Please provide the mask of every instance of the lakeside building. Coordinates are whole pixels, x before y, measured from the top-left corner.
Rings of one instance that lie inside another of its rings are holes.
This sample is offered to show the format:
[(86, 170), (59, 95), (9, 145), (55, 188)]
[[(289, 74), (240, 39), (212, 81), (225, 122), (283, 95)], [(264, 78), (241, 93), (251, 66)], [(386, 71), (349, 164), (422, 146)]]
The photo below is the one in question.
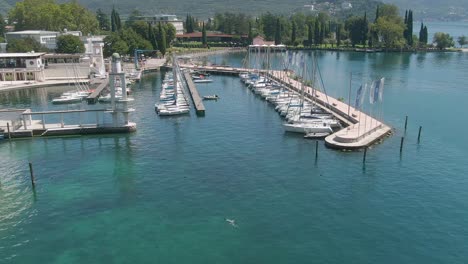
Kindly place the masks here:
[(53, 50), (57, 48), (56, 41), (57, 37), (63, 35), (72, 35), (76, 36), (81, 37), (82, 35), (81, 31), (70, 31), (64, 30), (63, 33), (55, 31), (31, 30), (26, 30), (22, 31), (18, 31), (10, 32), (5, 33), (6, 43), (14, 39), (18, 39), (31, 38), (35, 40), (48, 49)]
[(44, 68), (43, 57), (46, 53), (0, 53), (0, 81), (44, 81), (45, 77), (44, 72)]
[(140, 16), (136, 17), (135, 21), (143, 21), (153, 24), (151, 25), (156, 25), (160, 22), (163, 24), (168, 24), (168, 23), (172, 24), (175, 28), (176, 30), (176, 34), (183, 34), (184, 32), (184, 23), (182, 20), (178, 19), (176, 15), (175, 15), (159, 14), (161, 15), (145, 16)]

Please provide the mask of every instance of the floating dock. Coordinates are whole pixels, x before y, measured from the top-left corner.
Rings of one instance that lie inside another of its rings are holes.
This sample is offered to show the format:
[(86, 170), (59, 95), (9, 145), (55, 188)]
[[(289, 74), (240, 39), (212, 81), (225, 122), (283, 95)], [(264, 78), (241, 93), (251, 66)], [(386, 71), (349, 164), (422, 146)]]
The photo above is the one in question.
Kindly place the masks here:
[[(10, 138), (40, 137), (49, 136), (81, 135), (96, 134), (123, 133), (127, 133), (136, 131), (136, 124), (129, 122), (126, 124), (119, 122), (115, 125), (110, 123), (105, 123), (103, 113), (112, 113), (112, 110), (106, 109), (80, 110), (47, 111), (37, 112), (33, 112), (29, 109), (22, 109), (20, 110), (0, 110), (0, 127), (3, 133), (5, 139)], [(93, 113), (95, 118), (95, 123), (85, 123), (82, 117)], [(75, 120), (77, 115), (79, 120), (78, 124), (65, 122), (65, 118), (71, 115), (75, 115)], [(54, 120), (60, 119), (60, 123), (46, 123), (46, 117), (55, 115)], [(32, 116), (39, 116), (41, 119), (33, 119)]]
[(107, 77), (106, 79), (102, 79), (102, 81), (97, 87), (92, 94), (88, 96), (86, 100), (87, 100), (88, 104), (94, 104), (96, 103), (104, 88), (106, 88), (109, 84), (109, 80)]
[(195, 85), (193, 82), (191, 77), (189, 73), (185, 71), (184, 76), (185, 80), (189, 89), (190, 94), (196, 110), (197, 115), (205, 115), (205, 108), (202, 99), (199, 94)]
[[(391, 127), (365, 113), (360, 111), (349, 105), (308, 86), (304, 86), (304, 90), (305, 97), (314, 102), (319, 106), (332, 114), (343, 123), (348, 126), (326, 137), (325, 142), (326, 146), (334, 149), (353, 150), (364, 149), (381, 140), (392, 132)], [(283, 84), (285, 88), (300, 92), (302, 88), (302, 83), (293, 79), (287, 72), (275, 70), (271, 71), (228, 67), (217, 67), (193, 65), (180, 65), (181, 67), (209, 72), (214, 74), (237, 75), (242, 72), (258, 72), (267, 76)]]

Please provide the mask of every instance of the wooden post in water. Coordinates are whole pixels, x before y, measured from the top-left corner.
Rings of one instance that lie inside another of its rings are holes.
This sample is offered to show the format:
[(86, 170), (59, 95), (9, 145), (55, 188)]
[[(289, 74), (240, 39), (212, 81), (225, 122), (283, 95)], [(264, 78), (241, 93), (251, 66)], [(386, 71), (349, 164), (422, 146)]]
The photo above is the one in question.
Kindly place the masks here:
[(363, 165), (365, 166), (367, 151), (367, 147), (364, 148), (363, 161)]
[(315, 158), (317, 161), (318, 155), (318, 141), (316, 141), (315, 152)]
[(7, 122), (7, 129), (8, 135), (8, 139), (11, 140), (11, 135), (9, 122)]
[(408, 116), (406, 116), (405, 121), (404, 129), (404, 133), (406, 134), (407, 128)]
[(400, 155), (402, 153), (404, 142), (404, 137), (401, 137), (400, 151)]
[(35, 190), (35, 180), (34, 176), (32, 163), (31, 162), (29, 163), (30, 175), (31, 181), (33, 190)]
[(420, 142), (420, 138), (421, 134), (422, 126), (420, 126), (419, 129), (417, 142), (419, 145)]

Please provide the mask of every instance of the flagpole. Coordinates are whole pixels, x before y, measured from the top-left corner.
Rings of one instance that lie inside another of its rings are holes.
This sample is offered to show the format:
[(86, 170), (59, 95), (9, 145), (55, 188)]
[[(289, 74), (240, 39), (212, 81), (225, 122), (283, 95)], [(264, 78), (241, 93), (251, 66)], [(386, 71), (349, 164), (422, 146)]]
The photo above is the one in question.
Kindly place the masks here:
[(350, 106), (351, 94), (352, 78), (352, 72), (350, 72), (350, 78), (349, 89), (348, 98), (349, 96), (348, 101), (348, 120), (350, 117)]

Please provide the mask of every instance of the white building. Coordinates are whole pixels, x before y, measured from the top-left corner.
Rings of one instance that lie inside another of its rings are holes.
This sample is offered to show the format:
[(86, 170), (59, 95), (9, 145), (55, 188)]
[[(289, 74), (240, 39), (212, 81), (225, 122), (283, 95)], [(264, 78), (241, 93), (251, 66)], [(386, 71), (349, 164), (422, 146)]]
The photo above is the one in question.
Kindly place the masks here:
[(44, 81), (44, 70), (43, 57), (45, 53), (0, 53), (0, 82), (11, 81)]
[(158, 24), (160, 22), (164, 24), (170, 23), (171, 24), (175, 27), (176, 31), (176, 35), (185, 33), (184, 32), (184, 28), (183, 21), (179, 19), (178, 19), (176, 15), (171, 15), (159, 14), (161, 15), (147, 16), (141, 16), (136, 19), (147, 22), (149, 22), (154, 25)]
[(52, 50), (56, 49), (56, 38), (61, 35), (69, 35), (80, 36), (82, 35), (81, 31), (68, 31), (65, 29), (63, 33), (55, 31), (30, 30), (11, 32), (7, 32), (5, 35), (7, 42), (14, 39), (32, 38), (48, 49)]

